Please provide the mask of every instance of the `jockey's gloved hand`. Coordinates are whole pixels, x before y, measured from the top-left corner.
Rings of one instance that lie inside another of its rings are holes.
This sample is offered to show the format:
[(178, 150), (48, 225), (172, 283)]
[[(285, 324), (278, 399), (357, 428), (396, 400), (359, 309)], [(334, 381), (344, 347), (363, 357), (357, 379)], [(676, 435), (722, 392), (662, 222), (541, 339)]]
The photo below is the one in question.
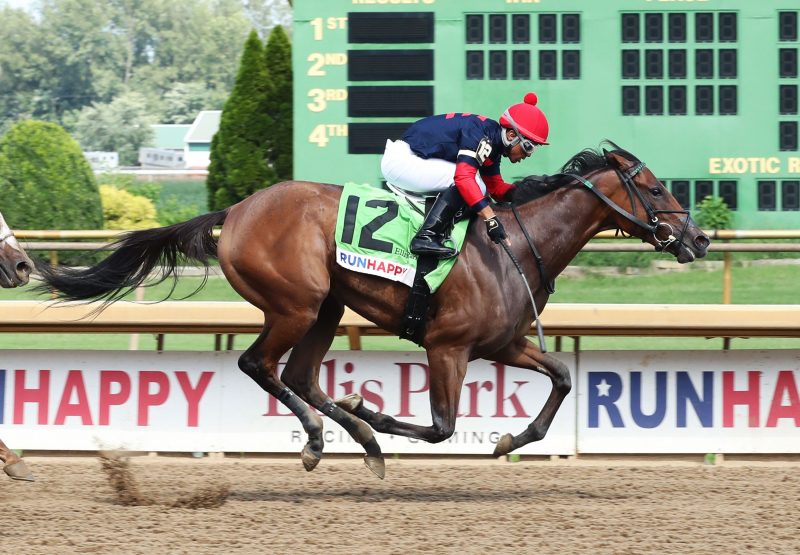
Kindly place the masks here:
[(487, 231), (487, 233), (494, 243), (498, 244), (506, 240), (508, 236), (502, 224), (495, 215), (485, 220)]

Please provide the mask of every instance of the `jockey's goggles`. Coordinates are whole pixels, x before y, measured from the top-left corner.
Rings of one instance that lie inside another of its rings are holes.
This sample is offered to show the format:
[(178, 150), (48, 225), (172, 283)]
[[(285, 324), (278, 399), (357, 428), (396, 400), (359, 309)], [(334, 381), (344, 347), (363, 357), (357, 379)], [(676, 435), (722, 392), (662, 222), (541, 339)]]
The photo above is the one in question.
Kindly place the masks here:
[(527, 139), (523, 138), (520, 142), (522, 148), (526, 154), (530, 155), (541, 145), (533, 142)]
[(519, 130), (508, 110), (505, 110), (504, 115), (507, 120), (516, 134), (516, 138), (508, 144), (508, 148), (509, 150), (517, 144), (520, 144), (522, 149), (527, 155), (531, 155), (541, 144), (535, 142), (525, 137)]

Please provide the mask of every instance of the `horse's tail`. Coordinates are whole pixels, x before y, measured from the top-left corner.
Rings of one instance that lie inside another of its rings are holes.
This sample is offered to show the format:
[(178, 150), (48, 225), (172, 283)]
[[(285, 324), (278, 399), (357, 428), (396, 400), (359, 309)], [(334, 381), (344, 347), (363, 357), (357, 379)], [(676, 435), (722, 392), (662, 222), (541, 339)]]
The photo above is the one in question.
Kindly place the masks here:
[[(84, 268), (54, 267), (41, 263), (36, 264), (43, 283), (34, 288), (40, 292), (54, 292), (60, 300), (103, 300), (107, 304), (117, 301), (142, 284), (158, 266), (158, 278), (147, 286), (160, 283), (171, 277), (176, 281), (179, 263), (188, 260), (202, 263), (206, 269), (206, 279), (208, 274), (209, 257), (217, 257), (217, 243), (213, 236), (213, 227), (224, 223), (228, 209), (202, 215), (185, 222), (165, 227), (130, 232), (112, 244), (114, 252), (95, 266)], [(169, 298), (175, 288), (174, 281), (172, 289), (164, 298)], [(205, 279), (197, 289), (196, 293), (205, 283)]]

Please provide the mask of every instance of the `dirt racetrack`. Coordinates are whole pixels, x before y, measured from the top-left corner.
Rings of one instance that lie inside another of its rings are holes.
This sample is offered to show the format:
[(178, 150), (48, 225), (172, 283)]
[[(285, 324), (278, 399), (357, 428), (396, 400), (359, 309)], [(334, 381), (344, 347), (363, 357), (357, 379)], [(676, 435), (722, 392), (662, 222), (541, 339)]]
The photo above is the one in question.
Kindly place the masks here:
[[(326, 457), (312, 473), (305, 473), (299, 459), (132, 457), (130, 467), (142, 493), (154, 504), (142, 506), (123, 505), (96, 457), (30, 457), (26, 460), (37, 478), (36, 483), (13, 482), (0, 474), (0, 499), (3, 515), (0, 527), (0, 552), (24, 555), (83, 553), (115, 554), (346, 553), (415, 554), (464, 553), (621, 554), (660, 553), (755, 554), (800, 553), (800, 520), (797, 515), (800, 490), (797, 462), (737, 463), (709, 466), (696, 462), (667, 462), (596, 460), (506, 462), (491, 460), (388, 460), (386, 481), (377, 480), (358, 459)], [(210, 487), (229, 494), (217, 508), (174, 508), (176, 499)]]

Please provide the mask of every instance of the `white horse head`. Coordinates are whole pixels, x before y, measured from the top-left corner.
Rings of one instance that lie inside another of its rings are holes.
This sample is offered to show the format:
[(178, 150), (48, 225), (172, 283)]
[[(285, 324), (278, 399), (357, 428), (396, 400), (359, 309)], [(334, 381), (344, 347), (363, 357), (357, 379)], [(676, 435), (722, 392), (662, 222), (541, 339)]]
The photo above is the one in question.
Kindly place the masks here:
[(3, 217), (2, 213), (0, 213), (0, 287), (6, 288), (10, 288), (24, 285), (28, 283), (30, 274), (33, 268), (33, 263), (19, 243)]

